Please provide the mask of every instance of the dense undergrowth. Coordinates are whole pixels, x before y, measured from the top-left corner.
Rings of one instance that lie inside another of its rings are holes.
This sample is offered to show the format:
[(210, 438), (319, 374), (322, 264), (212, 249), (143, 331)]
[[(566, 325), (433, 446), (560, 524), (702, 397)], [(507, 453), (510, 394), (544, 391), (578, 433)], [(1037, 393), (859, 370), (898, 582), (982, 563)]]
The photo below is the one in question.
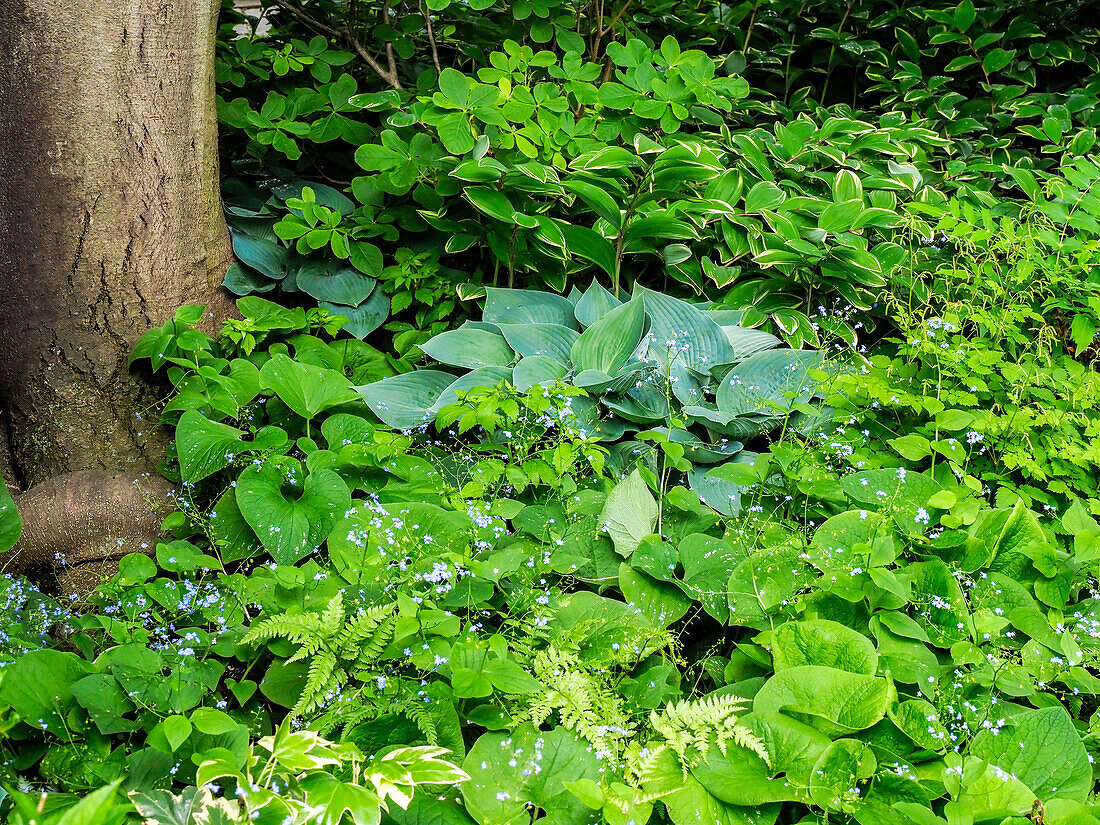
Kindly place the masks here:
[[(202, 309), (189, 306), (138, 342), (133, 361), (170, 387), (158, 415), (175, 436), (161, 470), (181, 491), (156, 553), (122, 557), (118, 575), (88, 595), (44, 594), (24, 580), (4, 579), (0, 724), (4, 817), (14, 823), (216, 825), (220, 823), (654, 825), (1097, 823), (1095, 758), (1100, 752), (1100, 458), (1096, 335), (1100, 327), (1100, 169), (1095, 150), (1100, 72), (1093, 7), (1085, 3), (801, 2), (578, 4), (553, 1), (277, 2), (271, 32), (240, 34), (244, 19), (227, 7), (218, 52), (226, 205), (239, 261), (225, 277), (241, 312), (214, 339), (194, 329)], [(0, 500), (0, 547), (17, 540), (19, 516)]]

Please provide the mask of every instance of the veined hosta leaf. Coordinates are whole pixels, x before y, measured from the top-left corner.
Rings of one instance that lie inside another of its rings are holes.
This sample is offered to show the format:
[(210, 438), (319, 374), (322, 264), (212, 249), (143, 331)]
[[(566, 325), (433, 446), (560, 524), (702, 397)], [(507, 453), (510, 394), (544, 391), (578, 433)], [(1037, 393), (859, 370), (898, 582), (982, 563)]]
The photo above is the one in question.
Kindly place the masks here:
[(250, 235), (235, 229), (230, 229), (234, 255), (242, 263), (259, 272), (269, 279), (280, 280), (286, 277), (294, 268), (291, 259), (292, 252), (274, 240)]
[(431, 408), (432, 412), (437, 412), (445, 406), (454, 403), (458, 400), (457, 393), (465, 393), (472, 389), (482, 387), (492, 387), (503, 381), (511, 381), (514, 372), (508, 367), (489, 366), (475, 369), (455, 380), (445, 388)]
[(890, 684), (884, 678), (862, 675), (824, 666), (802, 665), (780, 671), (765, 683), (754, 699), (753, 709), (762, 712), (780, 712), (800, 718), (830, 737), (843, 736), (869, 728), (885, 716)]
[[(180, 419), (175, 435), (182, 480), (188, 484), (200, 480), (229, 465), (235, 456), (255, 448), (243, 440), (244, 432), (229, 425), (212, 421), (195, 411), (186, 411)], [(0, 547), (4, 542), (0, 538)]]
[(600, 285), (597, 281), (593, 281), (576, 303), (575, 316), (583, 328), (588, 328), (607, 313), (623, 303)]
[(735, 351), (725, 334), (715, 321), (704, 312), (678, 299), (640, 287), (635, 288), (635, 297), (641, 296), (650, 322), (650, 333), (652, 337), (650, 352), (663, 363), (676, 358), (697, 372), (707, 374), (714, 366), (732, 362), (735, 358)]
[(554, 324), (501, 324), (497, 325), (510, 347), (521, 357), (532, 356), (544, 356), (549, 357), (565, 365), (569, 363), (571, 347), (580, 335), (575, 330), (565, 326)]
[(765, 331), (736, 325), (724, 325), (720, 327), (726, 336), (733, 349), (733, 362), (740, 362), (757, 353), (776, 348), (782, 343), (779, 338)]
[(492, 287), (486, 287), (486, 298), (482, 321), (487, 323), (498, 324), (556, 324), (577, 329), (573, 304), (567, 298), (553, 293), (533, 290), (508, 289)]
[[(753, 414), (776, 415), (789, 408), (793, 401), (803, 401), (810, 397), (818, 382), (808, 375), (811, 370), (820, 368), (824, 360), (821, 352), (794, 350), (770, 350), (758, 353), (741, 362), (727, 376), (716, 392), (716, 403), (719, 410), (726, 415), (740, 415)], [(790, 393), (795, 398), (787, 398)]]
[(489, 366), (508, 366), (515, 360), (516, 354), (508, 344), (504, 336), (499, 333), (476, 329), (465, 328), (442, 332), (420, 346), (421, 350), (427, 355), (440, 363), (473, 369)]
[(309, 473), (305, 478), (301, 495), (290, 499), (283, 493), (284, 473), (277, 465), (269, 464), (247, 467), (238, 480), (236, 490), (237, 502), (241, 512), (265, 548), (279, 565), (290, 565), (317, 549), (325, 540), (332, 528), (351, 506), (351, 495), (345, 482), (334, 471), (322, 469)]
[(355, 388), (376, 415), (386, 424), (397, 429), (408, 429), (422, 426), (435, 418), (430, 409), (456, 378), (453, 374), (435, 370), (426, 369), (388, 378)]
[(611, 310), (593, 324), (572, 344), (570, 359), (579, 373), (588, 370), (598, 370), (613, 377), (626, 363), (642, 338), (645, 322), (645, 315), (642, 301), (636, 297), (629, 302)]
[(513, 369), (512, 383), (518, 391), (525, 392), (535, 385), (542, 384), (547, 384), (562, 380), (568, 374), (568, 370), (560, 361), (546, 356), (535, 355), (522, 358)]
[(617, 484), (608, 496), (600, 515), (599, 521), (611, 538), (617, 552), (624, 557), (629, 557), (637, 548), (642, 538), (653, 532), (658, 517), (658, 505), (637, 469)]
[(358, 395), (342, 373), (296, 361), (283, 354), (276, 354), (260, 369), (260, 378), (263, 386), (273, 391), (293, 411), (307, 420), (314, 418), (319, 412), (334, 406), (358, 400)]

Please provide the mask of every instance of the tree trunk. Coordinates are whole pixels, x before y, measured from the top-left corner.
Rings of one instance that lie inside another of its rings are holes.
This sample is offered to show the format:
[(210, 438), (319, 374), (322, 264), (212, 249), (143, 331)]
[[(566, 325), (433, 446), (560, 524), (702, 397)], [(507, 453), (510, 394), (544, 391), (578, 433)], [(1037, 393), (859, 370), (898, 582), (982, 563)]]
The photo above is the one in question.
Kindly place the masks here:
[[(164, 449), (151, 409), (161, 393), (126, 368), (130, 346), (146, 330), (167, 320), (182, 303), (211, 304), (211, 325), (229, 309), (229, 296), (217, 287), (232, 256), (219, 196), (213, 61), (218, 1), (205, 0), (0, 0), (0, 442), (0, 456), (7, 484), (20, 490), (45, 485), (16, 499), (27, 527), (19, 564), (48, 562), (57, 543), (87, 560), (139, 549), (133, 546), (108, 552), (106, 546), (138, 536), (88, 536), (88, 532), (128, 532), (131, 522), (147, 534), (150, 508), (133, 495), (133, 481), (149, 473)], [(110, 524), (82, 513), (58, 513), (80, 507), (100, 510)], [(150, 479), (148, 494), (162, 497), (165, 487)]]

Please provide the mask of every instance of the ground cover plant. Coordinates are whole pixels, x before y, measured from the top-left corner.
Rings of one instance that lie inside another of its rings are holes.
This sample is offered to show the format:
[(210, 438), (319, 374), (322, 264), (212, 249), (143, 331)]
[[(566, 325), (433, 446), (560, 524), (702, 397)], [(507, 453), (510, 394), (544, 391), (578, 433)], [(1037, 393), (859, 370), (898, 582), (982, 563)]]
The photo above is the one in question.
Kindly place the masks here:
[[(184, 305), (132, 347), (132, 368), (161, 382), (163, 396), (147, 413), (169, 436), (159, 469), (175, 490), (158, 542), (119, 548), (116, 570), (82, 591), (5, 575), (0, 643), (0, 816), (22, 825), (305, 823), (372, 825), (792, 825), (796, 823), (1086, 825), (1100, 821), (1095, 794), (1100, 743), (1100, 493), (1098, 482), (1100, 164), (1094, 152), (1100, 78), (1093, 7), (1085, 3), (746, 3), (352, 2), (278, 0), (263, 32), (227, 4), (217, 45), (224, 197), (236, 260), (225, 275), (237, 315), (212, 329), (202, 305)], [(20, 541), (22, 517), (0, 484), (0, 552)]]

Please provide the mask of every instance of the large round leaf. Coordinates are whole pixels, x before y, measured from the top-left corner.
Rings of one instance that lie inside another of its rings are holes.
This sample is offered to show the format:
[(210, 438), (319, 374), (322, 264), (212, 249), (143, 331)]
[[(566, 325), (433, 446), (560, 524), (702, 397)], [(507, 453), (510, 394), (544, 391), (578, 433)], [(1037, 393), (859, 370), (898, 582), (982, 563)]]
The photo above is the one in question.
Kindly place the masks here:
[(543, 732), (528, 724), (523, 724), (509, 733), (485, 733), (472, 747), (463, 766), (471, 778), (460, 786), (468, 810), (478, 823), (498, 825), (529, 820), (528, 810), (543, 810), (545, 814), (539, 825), (593, 825), (602, 821), (601, 813), (586, 806), (565, 787), (564, 783), (581, 779), (599, 780), (600, 766), (591, 746), (573, 733), (561, 728)]
[(389, 315), (390, 309), (390, 296), (377, 286), (365, 301), (355, 307), (323, 301), (319, 302), (318, 306), (334, 314), (346, 317), (348, 321), (342, 329), (359, 339), (363, 339), (381, 325)]

